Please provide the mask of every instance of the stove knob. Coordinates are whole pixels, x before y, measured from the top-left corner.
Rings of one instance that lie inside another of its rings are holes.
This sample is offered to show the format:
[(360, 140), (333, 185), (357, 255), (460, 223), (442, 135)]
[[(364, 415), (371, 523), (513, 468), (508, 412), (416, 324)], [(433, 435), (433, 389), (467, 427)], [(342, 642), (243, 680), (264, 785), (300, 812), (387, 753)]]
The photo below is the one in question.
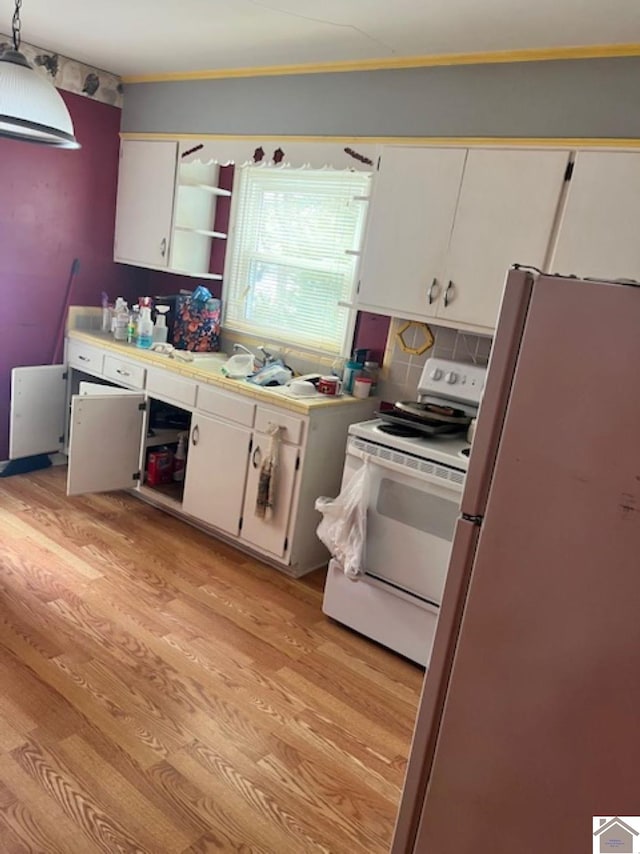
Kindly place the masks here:
[(447, 383), (451, 384), (455, 384), (458, 380), (458, 375), (454, 372), (449, 372), (445, 375), (445, 379)]
[(431, 372), (430, 376), (434, 381), (438, 381), (442, 378), (442, 374), (443, 375), (441, 370), (437, 368), (436, 368)]

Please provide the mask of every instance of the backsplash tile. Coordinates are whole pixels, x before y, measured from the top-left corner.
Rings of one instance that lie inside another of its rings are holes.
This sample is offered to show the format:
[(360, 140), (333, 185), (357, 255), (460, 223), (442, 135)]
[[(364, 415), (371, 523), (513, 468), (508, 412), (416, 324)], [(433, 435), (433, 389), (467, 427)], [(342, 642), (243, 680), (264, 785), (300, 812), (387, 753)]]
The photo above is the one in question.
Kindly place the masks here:
[[(492, 337), (481, 336), (449, 328), (428, 324), (434, 339), (433, 346), (421, 355), (416, 355), (404, 352), (397, 339), (397, 332), (407, 321), (400, 319), (393, 319), (390, 326), (386, 349), (378, 387), (378, 397), (385, 401), (408, 400), (416, 399), (418, 383), (425, 363), (428, 358), (435, 357), (480, 364), (487, 364), (492, 344)], [(415, 327), (402, 334), (404, 340), (408, 347), (418, 347), (424, 339), (424, 334), (419, 328)]]

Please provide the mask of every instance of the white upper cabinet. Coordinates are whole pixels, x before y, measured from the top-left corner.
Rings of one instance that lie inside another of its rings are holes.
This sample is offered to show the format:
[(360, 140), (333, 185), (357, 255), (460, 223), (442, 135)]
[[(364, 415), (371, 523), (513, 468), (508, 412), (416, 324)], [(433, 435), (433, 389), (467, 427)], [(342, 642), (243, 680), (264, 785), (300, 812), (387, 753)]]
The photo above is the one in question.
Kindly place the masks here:
[(553, 273), (611, 279), (618, 278), (640, 279), (640, 242), (638, 238), (638, 223), (640, 219), (640, 153), (594, 152), (578, 152), (565, 208), (561, 221), (557, 241), (550, 268)]
[(384, 148), (374, 180), (373, 195), (370, 207), (364, 252), (361, 265), (358, 301), (361, 306), (382, 309), (399, 316), (411, 315), (434, 316), (438, 294), (442, 292), (442, 278), (466, 155), (465, 149), (414, 148), (389, 146)]
[(178, 144), (172, 141), (152, 141), (124, 140), (121, 144), (119, 167), (114, 249), (114, 260), (156, 268), (168, 267), (171, 239)]
[(498, 149), (460, 149), (385, 147), (375, 182), (360, 276), (359, 307), (382, 311), (401, 317), (440, 320), (446, 325), (457, 325), (490, 331), (495, 325), (507, 270), (514, 262), (544, 268), (563, 186), (569, 152)]
[(544, 269), (569, 159), (569, 151), (509, 150), (470, 149), (467, 156), (447, 259), (443, 288), (437, 307), (437, 316), (450, 322), (489, 328), (495, 327), (507, 270), (515, 263)]

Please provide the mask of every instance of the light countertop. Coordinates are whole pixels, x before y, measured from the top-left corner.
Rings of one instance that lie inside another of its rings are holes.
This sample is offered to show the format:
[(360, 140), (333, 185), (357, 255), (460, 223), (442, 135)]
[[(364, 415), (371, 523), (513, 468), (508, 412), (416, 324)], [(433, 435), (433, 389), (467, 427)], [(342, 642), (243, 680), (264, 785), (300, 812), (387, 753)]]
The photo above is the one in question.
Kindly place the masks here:
[(107, 350), (124, 359), (128, 359), (167, 370), (198, 382), (215, 386), (225, 390), (299, 413), (306, 414), (329, 407), (344, 406), (361, 406), (371, 411), (372, 401), (358, 399), (348, 395), (336, 397), (319, 394), (311, 398), (295, 398), (288, 394), (284, 387), (264, 388), (245, 380), (231, 379), (220, 373), (220, 367), (228, 358), (227, 354), (219, 353), (194, 354), (194, 361), (188, 362), (123, 342), (115, 341), (111, 335), (91, 330), (68, 328), (67, 335), (68, 339), (76, 340)]

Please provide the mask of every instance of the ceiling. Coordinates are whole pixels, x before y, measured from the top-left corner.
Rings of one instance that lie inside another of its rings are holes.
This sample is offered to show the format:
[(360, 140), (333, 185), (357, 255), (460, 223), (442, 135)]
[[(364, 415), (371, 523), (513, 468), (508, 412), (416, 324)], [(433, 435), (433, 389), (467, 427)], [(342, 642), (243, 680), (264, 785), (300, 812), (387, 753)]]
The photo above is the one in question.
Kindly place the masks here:
[[(22, 34), (25, 41), (122, 75), (378, 59), (397, 59), (407, 56), (629, 43), (640, 42), (640, 4), (635, 0), (432, 0), (206, 0), (55, 0), (22, 0)], [(0, 0), (0, 32), (9, 32), (14, 0)]]

